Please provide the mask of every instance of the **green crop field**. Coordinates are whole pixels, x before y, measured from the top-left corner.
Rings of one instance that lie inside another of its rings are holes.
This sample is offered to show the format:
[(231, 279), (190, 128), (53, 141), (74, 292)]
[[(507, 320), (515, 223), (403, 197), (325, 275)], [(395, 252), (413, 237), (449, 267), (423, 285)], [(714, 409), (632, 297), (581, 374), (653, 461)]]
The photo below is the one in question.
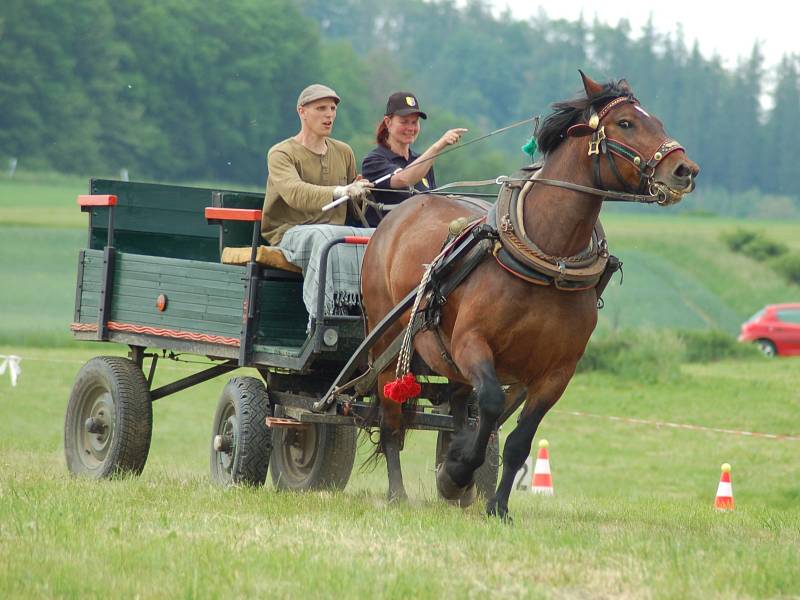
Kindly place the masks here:
[[(537, 438), (548, 438), (556, 496), (548, 499), (514, 491), (511, 501), (513, 525), (485, 518), (481, 504), (462, 511), (437, 501), (433, 476), (435, 434), (417, 431), (409, 436), (403, 455), (409, 504), (387, 505), (384, 466), (365, 472), (357, 468), (344, 492), (280, 493), (271, 487), (220, 489), (209, 484), (208, 463), (213, 411), (226, 376), (155, 402), (153, 444), (142, 477), (100, 482), (71, 479), (66, 470), (61, 446), (64, 414), (71, 384), (80, 366), (93, 355), (125, 353), (124, 347), (71, 341), (68, 328), (73, 308), (77, 252), (85, 242), (86, 224), (74, 201), (88, 187), (81, 180), (55, 177), (43, 181), (0, 181), (0, 252), (4, 285), (0, 286), (0, 355), (21, 355), (22, 376), (13, 388), (7, 372), (0, 377), (0, 597), (229, 597), (254, 596), (369, 597), (696, 598), (767, 598), (800, 596), (800, 361), (753, 359), (676, 366), (673, 376), (654, 383), (597, 372), (579, 374), (543, 423)], [(685, 216), (654, 215), (670, 209), (653, 209), (636, 214), (609, 213), (604, 219), (612, 250), (625, 261), (625, 284), (608, 288), (599, 336), (613, 328), (718, 328), (735, 335), (740, 322), (768, 302), (798, 299), (798, 290), (755, 261), (729, 252), (719, 240), (720, 232), (742, 225), (758, 228), (800, 251), (797, 223), (749, 223)], [(713, 502), (722, 462), (732, 463), (736, 511), (717, 514)], [(156, 378), (158, 386), (200, 369), (200, 365), (162, 361)], [(791, 437), (783, 439), (672, 427), (666, 422)], [(363, 461), (371, 447), (364, 442), (358, 461)]]
[[(787, 283), (763, 264), (730, 252), (719, 239), (721, 232), (742, 226), (743, 222), (705, 217), (670, 216), (667, 208), (646, 207), (634, 215), (611, 212), (603, 218), (612, 251), (624, 261), (624, 280), (620, 288), (618, 274), (606, 292), (606, 307), (601, 313), (600, 332), (610, 328), (665, 327), (687, 329), (717, 328), (735, 336), (741, 323), (768, 302), (800, 301), (800, 288)], [(13, 285), (0, 287), (0, 304), (5, 308), (0, 320), (0, 343), (18, 342), (63, 345), (71, 343), (67, 327), (73, 310), (77, 252), (86, 242), (86, 216), (79, 211), (74, 198), (88, 190), (88, 181), (53, 176), (42, 183), (34, 180), (12, 181), (0, 179), (0, 256), (4, 257), (3, 272)], [(794, 251), (800, 251), (800, 237), (797, 222), (748, 222), (743, 225), (767, 232), (770, 237), (785, 243)]]

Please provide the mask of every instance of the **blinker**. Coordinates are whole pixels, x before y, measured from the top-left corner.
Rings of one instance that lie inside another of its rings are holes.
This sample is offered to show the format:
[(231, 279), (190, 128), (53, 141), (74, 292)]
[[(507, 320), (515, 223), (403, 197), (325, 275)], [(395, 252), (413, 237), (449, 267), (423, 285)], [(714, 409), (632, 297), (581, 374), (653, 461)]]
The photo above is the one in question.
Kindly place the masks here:
[(568, 137), (582, 137), (593, 134), (599, 126), (600, 118), (597, 113), (593, 112), (588, 122), (589, 123), (578, 123), (568, 128), (567, 133)]
[(583, 137), (594, 134), (594, 129), (589, 126), (591, 125), (584, 123), (579, 123), (569, 127), (567, 130), (567, 135), (570, 137)]

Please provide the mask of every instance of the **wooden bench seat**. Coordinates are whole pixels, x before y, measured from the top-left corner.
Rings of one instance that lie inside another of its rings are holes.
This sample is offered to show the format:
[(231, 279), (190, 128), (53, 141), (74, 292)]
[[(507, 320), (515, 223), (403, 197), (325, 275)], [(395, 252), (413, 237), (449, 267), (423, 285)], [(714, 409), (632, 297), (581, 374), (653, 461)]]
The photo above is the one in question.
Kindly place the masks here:
[[(257, 249), (256, 262), (261, 265), (267, 267), (297, 273), (302, 273), (301, 268), (289, 262), (283, 254), (280, 248), (262, 245)], [(225, 247), (222, 253), (221, 262), (225, 264), (240, 265), (245, 265), (249, 262), (251, 254), (251, 247)]]

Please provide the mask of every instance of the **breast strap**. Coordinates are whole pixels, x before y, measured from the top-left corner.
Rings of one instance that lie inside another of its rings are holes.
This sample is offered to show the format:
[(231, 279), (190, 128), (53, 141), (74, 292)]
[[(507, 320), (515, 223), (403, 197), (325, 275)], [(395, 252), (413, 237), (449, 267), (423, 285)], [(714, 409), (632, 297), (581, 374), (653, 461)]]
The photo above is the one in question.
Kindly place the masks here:
[(590, 289), (596, 285), (605, 270), (609, 255), (604, 231), (599, 220), (595, 224), (589, 246), (578, 254), (567, 257), (553, 256), (545, 252), (532, 240), (528, 236), (524, 226), (524, 200), (534, 184), (536, 173), (526, 169), (520, 177), (515, 177), (515, 181), (506, 182), (500, 190), (494, 214), (496, 228), (499, 234), (499, 241), (495, 246), (493, 254), (502, 267), (520, 277), (533, 283), (544, 283), (542, 278), (532, 276), (531, 272), (543, 275), (559, 289), (568, 290)]

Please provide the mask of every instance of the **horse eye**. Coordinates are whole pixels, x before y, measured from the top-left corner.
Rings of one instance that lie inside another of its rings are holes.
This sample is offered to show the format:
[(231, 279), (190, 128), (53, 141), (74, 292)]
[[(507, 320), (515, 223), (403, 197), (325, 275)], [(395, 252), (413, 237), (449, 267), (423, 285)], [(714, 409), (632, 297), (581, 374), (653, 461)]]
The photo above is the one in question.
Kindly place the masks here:
[(632, 123), (630, 121), (626, 120), (622, 120), (618, 121), (618, 126), (623, 129), (628, 129), (632, 127)]

